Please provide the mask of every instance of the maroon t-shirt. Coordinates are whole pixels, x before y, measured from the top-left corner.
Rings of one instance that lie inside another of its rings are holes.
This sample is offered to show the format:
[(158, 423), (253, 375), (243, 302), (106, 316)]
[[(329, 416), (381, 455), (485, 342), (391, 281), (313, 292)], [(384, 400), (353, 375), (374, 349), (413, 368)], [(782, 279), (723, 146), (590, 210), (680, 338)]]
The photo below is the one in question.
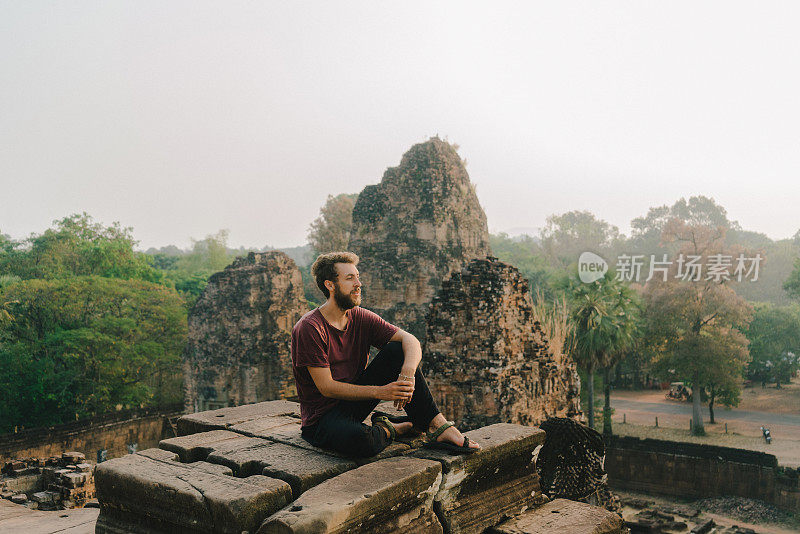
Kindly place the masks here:
[(314, 424), (323, 414), (337, 404), (338, 400), (323, 396), (316, 387), (307, 367), (329, 367), (333, 380), (352, 383), (361, 371), (366, 367), (370, 345), (381, 349), (399, 329), (395, 326), (390, 324), (373, 312), (360, 307), (355, 307), (346, 312), (349, 319), (345, 330), (339, 330), (328, 323), (318, 308), (304, 315), (293, 328), (291, 350), (293, 371), (301, 408), (302, 426)]

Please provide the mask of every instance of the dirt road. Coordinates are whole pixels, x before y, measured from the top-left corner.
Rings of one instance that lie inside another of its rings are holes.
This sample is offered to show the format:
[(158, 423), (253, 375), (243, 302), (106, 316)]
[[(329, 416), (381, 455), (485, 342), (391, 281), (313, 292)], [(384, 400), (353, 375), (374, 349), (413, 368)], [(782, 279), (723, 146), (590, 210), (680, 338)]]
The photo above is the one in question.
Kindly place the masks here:
[[(800, 429), (800, 415), (780, 414), (756, 411), (748, 411), (716, 407), (715, 412), (715, 418), (724, 422), (735, 421), (746, 421), (758, 424), (759, 426), (780, 425), (796, 426)], [(642, 412), (670, 414), (682, 414), (691, 418), (692, 410), (692, 403), (685, 402), (669, 401), (657, 403), (653, 402), (644, 402), (616, 397), (613, 402), (613, 407), (617, 410), (641, 411)], [(710, 418), (708, 407), (704, 405), (700, 408), (705, 421)]]
[[(775, 407), (775, 411), (766, 411), (747, 409), (728, 409), (721, 407), (715, 410), (716, 425), (708, 424), (709, 417), (707, 405), (702, 407), (707, 436), (701, 437), (692, 436), (689, 431), (692, 408), (691, 403), (665, 400), (664, 391), (615, 391), (612, 395), (614, 433), (657, 439), (685, 441), (756, 450), (773, 454), (778, 458), (780, 464), (790, 467), (800, 467), (800, 405), (794, 405), (800, 386), (792, 383), (785, 391), (763, 390), (745, 390), (743, 406)], [(761, 426), (769, 427), (773, 437), (772, 444), (766, 444), (760, 431)], [(770, 404), (760, 397), (771, 395)], [(655, 427), (656, 416), (659, 427)]]

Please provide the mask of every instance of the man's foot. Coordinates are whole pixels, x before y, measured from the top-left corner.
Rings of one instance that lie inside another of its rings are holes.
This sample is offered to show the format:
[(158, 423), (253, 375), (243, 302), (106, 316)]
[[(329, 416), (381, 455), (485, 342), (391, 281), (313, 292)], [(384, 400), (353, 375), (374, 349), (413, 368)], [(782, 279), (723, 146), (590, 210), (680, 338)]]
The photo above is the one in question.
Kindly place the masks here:
[(410, 422), (397, 423), (393, 423), (386, 421), (382, 421), (384, 422), (374, 424), (379, 424), (388, 437), (392, 437), (389, 429), (386, 425), (387, 423), (393, 427), (397, 436), (402, 436), (406, 434), (410, 433), (413, 428), (413, 424)]
[(413, 428), (413, 424), (410, 422), (405, 422), (401, 423), (392, 423), (398, 436), (402, 436), (410, 433)]
[[(451, 443), (459, 447), (463, 446), (465, 441), (465, 437), (455, 426), (451, 426), (436, 438), (436, 442), (444, 442)], [(472, 449), (479, 449), (481, 448), (479, 444), (473, 441), (468, 441), (467, 446)]]
[[(468, 440), (456, 427), (452, 425), (442, 431), (436, 436), (435, 441), (441, 443), (449, 443), (456, 447), (464, 447), (477, 450), (481, 448), (476, 442)], [(432, 420), (429, 426), (429, 434), (434, 434), (444, 425), (448, 423), (441, 413)]]

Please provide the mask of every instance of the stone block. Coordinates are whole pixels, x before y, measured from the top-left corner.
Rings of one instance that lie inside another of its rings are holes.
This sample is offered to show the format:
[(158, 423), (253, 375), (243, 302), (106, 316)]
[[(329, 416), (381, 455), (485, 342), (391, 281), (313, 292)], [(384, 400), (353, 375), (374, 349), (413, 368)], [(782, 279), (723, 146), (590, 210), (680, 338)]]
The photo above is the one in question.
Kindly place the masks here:
[(31, 500), (38, 503), (51, 505), (55, 504), (58, 500), (59, 495), (57, 492), (49, 491), (43, 491), (41, 492), (36, 492), (31, 496)]
[(433, 499), (441, 482), (441, 466), (439, 462), (409, 457), (395, 457), (373, 462), (330, 479), (307, 491), (289, 506), (266, 520), (258, 531), (259, 534), (282, 533), (323, 533), (368, 532), (376, 534), (401, 533), (442, 533), (442, 528), (433, 511)]
[(288, 416), (300, 419), (300, 412), (299, 403), (283, 400), (276, 400), (219, 409), (184, 415), (177, 422), (177, 428), (179, 436), (218, 429), (224, 429), (250, 421), (266, 417), (279, 416)]
[(173, 452), (160, 449), (153, 448), (135, 453), (158, 461), (182, 466), (189, 467), (217, 475), (233, 476), (233, 471), (228, 467), (222, 465), (214, 464), (203, 461), (190, 462), (188, 463), (181, 462), (179, 456)]
[(590, 534), (622, 534), (625, 530), (623, 521), (618, 515), (596, 506), (564, 499), (556, 499), (535, 509), (527, 511), (488, 530), (486, 534), (532, 534), (549, 533)]
[(4, 490), (11, 491), (17, 494), (22, 493), (31, 494), (45, 489), (44, 477), (38, 473), (20, 477), (8, 478), (4, 479)]
[(76, 465), (76, 470), (80, 472), (90, 472), (93, 468), (92, 464), (86, 463), (80, 463)]
[(322, 454), (351, 459), (360, 465), (362, 465), (386, 458), (397, 456), (409, 452), (410, 446), (404, 443), (398, 442), (394, 442), (387, 447), (377, 455), (371, 457), (361, 458), (348, 456), (332, 451), (313, 446), (301, 436), (300, 424), (299, 422), (293, 425), (283, 425), (271, 428), (269, 430), (259, 433), (258, 436), (273, 441), (316, 452)]
[(359, 465), (353, 459), (341, 458), (289, 445), (263, 440), (259, 440), (241, 448), (220, 449), (209, 455), (208, 461), (228, 466), (239, 476), (257, 473), (285, 481), (290, 484), (294, 498), (299, 497), (302, 493), (328, 479), (355, 468)]
[(16, 477), (26, 476), (27, 475), (38, 474), (41, 468), (35, 466), (26, 467), (21, 469), (15, 469), (10, 472)]
[(181, 462), (193, 462), (207, 459), (208, 455), (225, 442), (234, 441), (234, 448), (243, 441), (250, 439), (237, 433), (224, 430), (211, 430), (163, 440), (159, 442), (159, 448), (165, 450), (170, 451), (176, 454), (180, 457)]
[(16, 504), (25, 504), (28, 500), (26, 495), (24, 494), (16, 494), (11, 497), (11, 501)]
[(471, 455), (452, 455), (442, 451), (427, 449), (414, 450), (410, 456), (440, 461), (443, 466), (443, 481), (435, 500), (437, 514), (445, 524), (445, 531), (452, 533), (479, 533), (511, 516), (546, 501), (541, 493), (538, 475), (535, 468), (535, 449), (544, 442), (545, 434), (541, 429), (503, 423), (499, 423), (464, 433), (483, 448)]
[(68, 473), (62, 476), (62, 480), (65, 485), (70, 488), (75, 488), (83, 485), (86, 481), (86, 475), (79, 473), (71, 472), (73, 473)]
[(272, 430), (285, 425), (289, 425), (296, 426), (300, 424), (297, 418), (289, 416), (266, 416), (251, 420), (229, 426), (229, 430), (234, 431), (240, 434), (253, 437), (263, 437), (269, 434)]
[(85, 459), (85, 454), (79, 452), (73, 451), (68, 452), (64, 452), (61, 457), (64, 464), (75, 464), (83, 462)]
[(11, 473), (16, 470), (20, 470), (25, 468), (26, 466), (25, 462), (17, 460), (11, 460), (13, 461), (6, 462), (1, 472), (7, 473)]
[(174, 453), (152, 449), (145, 454), (138, 453), (111, 460), (98, 465), (95, 472), (95, 482), (101, 509), (96, 532), (204, 532), (239, 533), (256, 529), (263, 519), (282, 507), (291, 500), (291, 489), (285, 482), (259, 475), (250, 476), (242, 479), (219, 473), (226, 467), (202, 463), (182, 464), (174, 460)]
[(329, 478), (356, 467), (358, 464), (353, 460), (260, 438), (245, 436), (224, 430), (215, 430), (164, 440), (160, 443), (160, 447), (179, 455), (182, 461), (206, 460), (211, 463), (227, 466), (239, 477), (260, 474), (283, 480), (290, 484), (295, 498), (308, 489)]

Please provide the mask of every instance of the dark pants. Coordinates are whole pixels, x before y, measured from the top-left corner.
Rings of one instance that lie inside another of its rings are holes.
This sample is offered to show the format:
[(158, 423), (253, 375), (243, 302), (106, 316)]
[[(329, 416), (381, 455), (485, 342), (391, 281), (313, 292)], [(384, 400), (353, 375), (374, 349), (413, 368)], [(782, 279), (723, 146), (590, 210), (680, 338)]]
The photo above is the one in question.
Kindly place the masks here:
[[(364, 457), (374, 456), (392, 442), (383, 427), (366, 425), (362, 422), (375, 408), (380, 401), (376, 399), (355, 401), (340, 400), (337, 405), (323, 415), (317, 422), (302, 429), (302, 436), (313, 445), (346, 454)], [(353, 383), (359, 385), (383, 385), (396, 381), (405, 360), (401, 342), (391, 342), (386, 345)], [(431, 421), (439, 411), (419, 367), (415, 374), (415, 388), (410, 402), (404, 407), (414, 426), (419, 429), (427, 429)]]

